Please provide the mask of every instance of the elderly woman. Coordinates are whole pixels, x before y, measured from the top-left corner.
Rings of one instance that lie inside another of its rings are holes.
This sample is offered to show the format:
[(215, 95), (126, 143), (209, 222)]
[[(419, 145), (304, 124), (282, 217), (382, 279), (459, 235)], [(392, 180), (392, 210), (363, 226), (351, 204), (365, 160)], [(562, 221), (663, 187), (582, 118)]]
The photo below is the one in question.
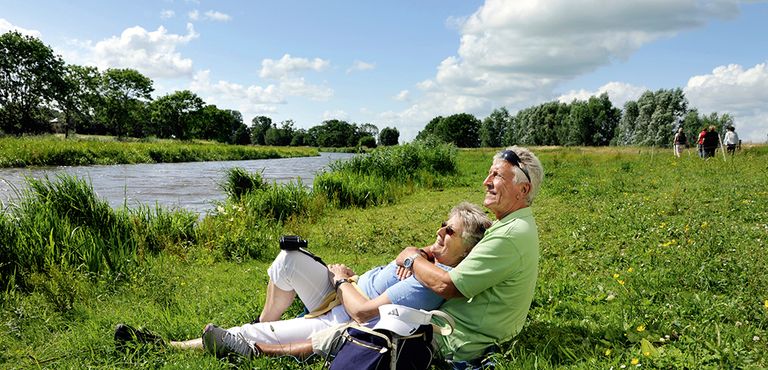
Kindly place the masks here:
[[(281, 251), (268, 270), (269, 279), (266, 301), (258, 322), (226, 329), (209, 324), (205, 327), (202, 338), (181, 342), (170, 342), (171, 346), (182, 348), (204, 348), (207, 352), (220, 356), (236, 354), (251, 358), (259, 354), (306, 356), (313, 352), (313, 335), (330, 328), (353, 321), (367, 325), (374, 325), (378, 318), (378, 306), (391, 303), (427, 310), (437, 309), (445, 300), (420, 284), (413, 276), (400, 280), (397, 266), (393, 261), (387, 265), (374, 268), (355, 278), (352, 270), (344, 265), (330, 265), (326, 267), (307, 255), (298, 251)], [(447, 271), (460, 262), (483, 236), (485, 230), (492, 223), (478, 206), (465, 202), (456, 206), (450, 211), (448, 220), (438, 229), (435, 243), (423, 249), (419, 253), (440, 268)], [(286, 320), (278, 320), (297, 296), (311, 312), (303, 317)], [(147, 334), (134, 332), (124, 325), (122, 331), (132, 331), (122, 337), (139, 337)]]

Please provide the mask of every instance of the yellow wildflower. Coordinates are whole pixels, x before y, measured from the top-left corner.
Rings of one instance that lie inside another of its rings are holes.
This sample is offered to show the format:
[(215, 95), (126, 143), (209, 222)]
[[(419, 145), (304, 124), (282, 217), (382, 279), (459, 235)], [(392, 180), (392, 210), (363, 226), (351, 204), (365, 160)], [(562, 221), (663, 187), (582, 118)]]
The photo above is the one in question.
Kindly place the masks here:
[(621, 276), (617, 273), (614, 273), (613, 276), (614, 279), (617, 279)]
[(631, 360), (631, 364), (634, 365), (635, 365), (639, 364), (639, 360), (638, 358), (634, 358)]
[(605, 356), (610, 356), (612, 352), (612, 350), (610, 349), (606, 349), (605, 352)]
[(641, 332), (645, 331), (646, 328), (644, 324), (640, 324), (642, 325), (637, 326), (636, 330), (639, 332)]
[(764, 306), (767, 310), (768, 308), (768, 298), (766, 301), (765, 299)]
[(628, 273), (631, 273), (635, 270), (631, 267), (629, 267), (627, 270)]
[(625, 283), (625, 281), (623, 280), (618, 280), (618, 282), (620, 285), (624, 285)]

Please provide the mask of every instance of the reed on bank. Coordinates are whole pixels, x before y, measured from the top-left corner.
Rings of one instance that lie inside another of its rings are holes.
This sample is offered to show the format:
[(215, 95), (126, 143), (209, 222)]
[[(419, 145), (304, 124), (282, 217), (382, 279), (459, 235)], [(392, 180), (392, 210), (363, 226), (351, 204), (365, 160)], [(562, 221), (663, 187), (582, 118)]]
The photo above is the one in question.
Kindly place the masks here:
[(158, 140), (130, 141), (82, 139), (66, 139), (52, 135), (44, 136), (12, 137), (0, 137), (0, 167), (57, 166), (125, 164), (142, 163), (164, 163), (208, 161), (261, 159), (319, 155), (316, 148), (302, 147), (281, 147), (232, 145), (201, 141)]

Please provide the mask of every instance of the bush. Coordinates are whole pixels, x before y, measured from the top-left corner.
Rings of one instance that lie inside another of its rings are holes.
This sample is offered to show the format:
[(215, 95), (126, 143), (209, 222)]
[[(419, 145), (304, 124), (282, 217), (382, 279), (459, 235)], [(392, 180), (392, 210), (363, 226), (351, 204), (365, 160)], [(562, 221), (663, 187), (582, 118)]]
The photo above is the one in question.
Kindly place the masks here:
[(238, 200), (245, 194), (255, 190), (265, 189), (267, 186), (261, 173), (249, 173), (244, 168), (235, 167), (227, 170), (224, 182), (220, 184), (221, 189), (227, 194), (227, 197), (233, 200)]

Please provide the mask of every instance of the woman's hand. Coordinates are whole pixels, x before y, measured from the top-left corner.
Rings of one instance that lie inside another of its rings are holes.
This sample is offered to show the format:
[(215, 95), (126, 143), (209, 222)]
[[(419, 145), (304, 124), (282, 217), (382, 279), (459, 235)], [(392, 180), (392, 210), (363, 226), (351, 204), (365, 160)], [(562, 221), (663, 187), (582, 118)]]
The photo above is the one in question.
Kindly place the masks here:
[(401, 266), (397, 266), (396, 275), (400, 281), (406, 279), (412, 275), (412, 271), (405, 268), (406, 267)]
[(343, 264), (332, 264), (328, 266), (329, 271), (334, 274), (334, 280), (352, 277), (355, 273), (352, 269)]

